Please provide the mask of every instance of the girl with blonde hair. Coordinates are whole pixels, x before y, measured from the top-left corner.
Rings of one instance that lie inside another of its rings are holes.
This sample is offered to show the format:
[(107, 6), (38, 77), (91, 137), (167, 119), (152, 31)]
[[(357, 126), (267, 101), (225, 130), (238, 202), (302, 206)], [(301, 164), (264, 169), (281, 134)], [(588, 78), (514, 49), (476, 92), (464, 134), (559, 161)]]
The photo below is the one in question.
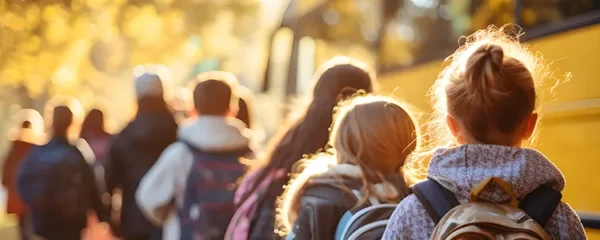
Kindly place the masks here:
[[(435, 111), (433, 117), (426, 125), (426, 140), (422, 149), (413, 153), (408, 160), (411, 164), (430, 162), (427, 177), (452, 193), (459, 203), (467, 203), (473, 186), (492, 176), (501, 179), (510, 185), (515, 196), (521, 200), (537, 189), (547, 185), (559, 193), (565, 186), (565, 179), (559, 169), (540, 152), (524, 147), (533, 135), (537, 122), (536, 102), (539, 94), (536, 89), (547, 76), (547, 68), (542, 64), (542, 60), (531, 52), (515, 38), (509, 37), (503, 28), (490, 28), (485, 30), (481, 30), (466, 38), (466, 43), (457, 50), (449, 59), (449, 64), (440, 74), (432, 89), (433, 102)], [(397, 207), (386, 229), (383, 239), (429, 239), (435, 227), (434, 221), (418, 197), (413, 194), (404, 199)], [(566, 203), (559, 203), (545, 225), (540, 222), (551, 239), (586, 239), (585, 233), (578, 216)], [(509, 199), (509, 195), (498, 188), (490, 188), (482, 193), (479, 199), (490, 203), (501, 203)]]
[[(417, 146), (418, 127), (413, 118), (396, 100), (387, 97), (373, 96), (359, 96), (342, 104), (332, 127), (329, 141), (333, 148), (329, 151), (318, 155), (314, 158), (301, 160), (296, 168), (300, 171), (287, 187), (285, 192), (280, 198), (278, 206), (277, 226), (280, 235), (288, 235), (288, 239), (333, 239), (340, 219), (345, 212), (355, 207), (364, 206), (368, 202), (397, 203), (409, 194), (403, 171), (405, 159)], [(351, 189), (360, 190), (355, 193)]]

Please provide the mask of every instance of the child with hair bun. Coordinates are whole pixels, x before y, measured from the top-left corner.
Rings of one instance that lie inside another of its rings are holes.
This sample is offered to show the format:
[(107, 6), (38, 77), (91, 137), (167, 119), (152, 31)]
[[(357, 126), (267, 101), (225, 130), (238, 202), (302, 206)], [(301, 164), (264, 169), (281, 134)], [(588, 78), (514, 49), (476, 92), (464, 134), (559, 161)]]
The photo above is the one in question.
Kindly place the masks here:
[[(533, 149), (523, 147), (534, 134), (538, 118), (536, 110), (536, 102), (538, 95), (535, 88), (543, 79), (546, 69), (539, 58), (529, 51), (515, 39), (507, 36), (502, 29), (491, 28), (479, 31), (467, 38), (466, 44), (458, 49), (450, 58), (450, 64), (442, 71), (432, 89), (433, 102), (435, 111), (432, 119), (425, 125), (428, 136), (421, 150), (415, 151), (407, 161), (413, 164), (429, 161), (428, 177), (452, 193), (461, 204), (467, 203), (473, 187), (484, 180), (493, 176), (508, 182), (517, 198), (521, 200), (540, 187), (549, 186), (558, 193), (565, 188), (565, 179), (559, 169), (541, 153)], [(403, 200), (396, 209), (386, 229), (383, 239), (429, 239), (435, 227), (434, 221), (418, 197), (414, 193)], [(561, 202), (557, 206), (545, 225), (541, 224), (550, 239), (587, 239), (580, 220), (572, 208)], [(499, 188), (491, 188), (482, 192), (481, 199), (486, 202), (502, 203), (510, 197)]]

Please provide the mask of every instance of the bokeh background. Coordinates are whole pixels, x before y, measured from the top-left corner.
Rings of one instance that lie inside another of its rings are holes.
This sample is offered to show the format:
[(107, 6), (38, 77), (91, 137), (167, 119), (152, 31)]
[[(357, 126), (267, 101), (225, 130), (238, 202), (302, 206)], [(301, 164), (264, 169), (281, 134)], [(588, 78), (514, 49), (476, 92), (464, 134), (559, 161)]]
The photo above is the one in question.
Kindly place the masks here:
[[(564, 196), (577, 211), (600, 212), (600, 178), (597, 173), (600, 168), (600, 147), (595, 132), (600, 131), (600, 67), (600, 0), (270, 0), (0, 0), (0, 136), (7, 136), (15, 121), (11, 118), (21, 109), (32, 108), (42, 112), (47, 101), (55, 95), (67, 95), (79, 99), (87, 110), (96, 107), (102, 109), (108, 118), (109, 130), (118, 131), (135, 113), (132, 69), (140, 64), (163, 64), (171, 70), (171, 100), (178, 111), (185, 107), (187, 82), (196, 74), (211, 70), (232, 71), (242, 84), (256, 94), (255, 117), (266, 136), (270, 136), (285, 118), (291, 104), (302, 100), (306, 95), (315, 69), (331, 57), (344, 55), (363, 60), (377, 71), (383, 90), (396, 95), (416, 108), (420, 122), (426, 120), (430, 109), (426, 93), (443, 65), (442, 60), (456, 49), (461, 37), (488, 26), (516, 23), (525, 34), (520, 38), (545, 55), (555, 77), (544, 86), (546, 109), (538, 148), (556, 162), (570, 181)], [(14, 219), (3, 215), (0, 203), (0, 237), (7, 236)], [(0, 153), (6, 153), (8, 138), (0, 137)]]

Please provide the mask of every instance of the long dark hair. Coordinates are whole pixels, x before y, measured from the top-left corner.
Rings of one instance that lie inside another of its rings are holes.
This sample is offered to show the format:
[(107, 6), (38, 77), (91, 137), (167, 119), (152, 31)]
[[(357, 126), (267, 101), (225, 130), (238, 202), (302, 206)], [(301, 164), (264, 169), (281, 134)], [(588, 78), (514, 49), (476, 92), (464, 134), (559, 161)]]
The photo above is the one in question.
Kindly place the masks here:
[(173, 113), (174, 111), (166, 102), (164, 98), (162, 97), (144, 97), (138, 100), (138, 105), (137, 114), (151, 112), (160, 112)]
[[(360, 90), (370, 93), (376, 90), (376, 84), (372, 75), (362, 64), (346, 58), (332, 60), (321, 67), (320, 73), (315, 74), (318, 78), (313, 88), (312, 100), (309, 106), (294, 120), (289, 123), (270, 143), (266, 153), (266, 157), (254, 182), (244, 200), (254, 192), (260, 183), (275, 169), (283, 169), (289, 174), (295, 162), (303, 157), (303, 155), (315, 153), (326, 146), (329, 138), (329, 129), (333, 120), (333, 111), (339, 101), (349, 97)], [(282, 185), (288, 182), (289, 177), (276, 182)]]
[(80, 138), (87, 140), (96, 136), (104, 136), (108, 134), (105, 129), (104, 115), (102, 111), (98, 109), (92, 109), (88, 114), (84, 120), (82, 126), (80, 133)]

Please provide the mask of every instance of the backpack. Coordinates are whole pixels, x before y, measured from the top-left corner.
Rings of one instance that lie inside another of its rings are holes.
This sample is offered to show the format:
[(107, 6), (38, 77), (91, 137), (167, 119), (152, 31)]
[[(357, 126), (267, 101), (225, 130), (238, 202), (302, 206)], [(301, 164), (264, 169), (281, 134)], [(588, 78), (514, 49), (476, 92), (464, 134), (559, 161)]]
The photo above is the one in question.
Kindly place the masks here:
[(246, 166), (239, 162), (239, 158), (251, 152), (248, 148), (240, 151), (224, 152), (204, 152), (188, 143), (184, 142), (193, 155), (194, 160), (189, 174), (187, 178), (182, 205), (178, 210), (178, 214), (180, 221), (180, 235), (182, 240), (211, 239), (223, 239), (229, 223), (234, 213), (234, 195), (236, 188), (236, 181), (243, 176), (246, 170)]
[(52, 225), (67, 221), (84, 221), (91, 204), (89, 188), (85, 184), (85, 177), (81, 167), (88, 167), (80, 152), (76, 147), (51, 141), (49, 144), (39, 147), (30, 157), (24, 167), (23, 171), (26, 171), (28, 185), (22, 187), (26, 188), (28, 198), (31, 199), (29, 206), (34, 214), (40, 217), (41, 223), (36, 227), (42, 229), (34, 229), (37, 233), (47, 228), (53, 228)]
[[(382, 204), (374, 197), (370, 197), (368, 203), (361, 207), (351, 209), (344, 214), (337, 225), (335, 236), (334, 240), (345, 240), (368, 239), (381, 239), (391, 216), (398, 204)], [(359, 190), (354, 189), (352, 191), (359, 201), (364, 198), (363, 197)]]
[(244, 240), (248, 239), (252, 222), (255, 218), (259, 210), (259, 204), (263, 201), (268, 189), (274, 181), (285, 176), (286, 171), (282, 169), (278, 169), (270, 172), (257, 187), (253, 193), (242, 202), (241, 197), (246, 195), (249, 187), (255, 182), (258, 175), (262, 170), (260, 170), (246, 177), (236, 193), (236, 203), (238, 207), (233, 216), (230, 222), (224, 240)]
[[(487, 239), (550, 239), (543, 228), (558, 205), (562, 197), (561, 193), (548, 186), (542, 186), (536, 189), (519, 202), (510, 185), (502, 179), (495, 177), (491, 177), (476, 185), (472, 190), (469, 203), (460, 204), (451, 191), (447, 190), (437, 182), (430, 179), (419, 183), (412, 187), (413, 192), (425, 208), (436, 225), (430, 239), (460, 239), (476, 237), (483, 237)], [(511, 199), (508, 204), (498, 204), (479, 201), (479, 195), (494, 184), (497, 185), (510, 195)]]

